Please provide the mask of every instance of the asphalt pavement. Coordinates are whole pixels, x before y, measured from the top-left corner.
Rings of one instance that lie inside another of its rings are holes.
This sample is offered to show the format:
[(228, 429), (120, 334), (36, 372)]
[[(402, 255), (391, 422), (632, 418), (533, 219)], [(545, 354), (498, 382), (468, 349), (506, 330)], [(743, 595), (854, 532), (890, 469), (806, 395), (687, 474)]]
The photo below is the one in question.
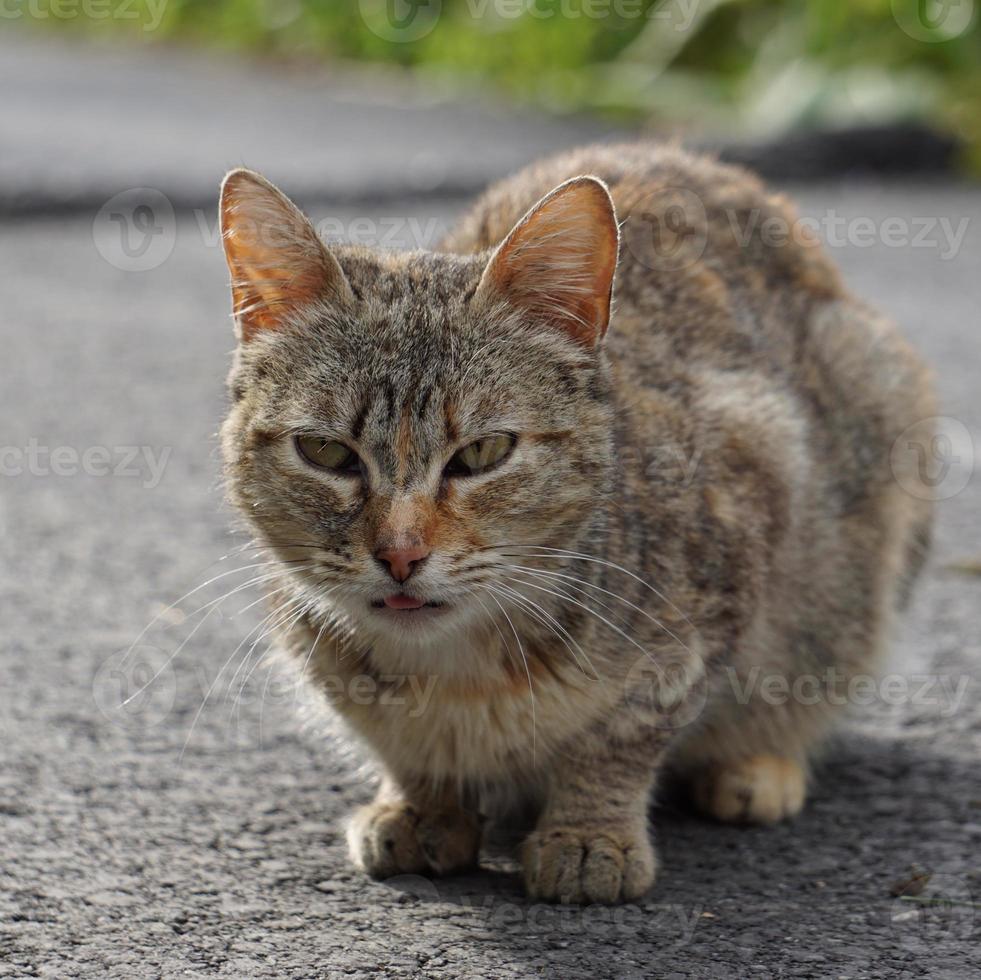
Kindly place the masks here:
[[(328, 235), (403, 247), (430, 245), (461, 206), (460, 192), (546, 150), (610, 134), (602, 125), (412, 96), (406, 114), (392, 85), (351, 77), (328, 79), (165, 50), (144, 54), (9, 36), (0, 41), (0, 266), (2, 270), (0, 439), (0, 977), (511, 978), (976, 977), (981, 973), (981, 480), (973, 470), (981, 442), (981, 189), (947, 183), (840, 183), (788, 188), (819, 228), (855, 289), (895, 317), (937, 370), (943, 437), (936, 446), (939, 506), (936, 548), (916, 599), (897, 631), (889, 673), (828, 749), (803, 816), (771, 830), (718, 826), (695, 815), (669, 786), (651, 810), (663, 870), (655, 890), (638, 907), (577, 909), (528, 904), (507, 853), (490, 853), (478, 874), (442, 881), (370, 882), (347, 865), (343, 816), (373, 793), (371, 765), (254, 646), (262, 613), (252, 586), (205, 607), (250, 576), (220, 490), (216, 438), (232, 341), (224, 265), (208, 203), (226, 166), (256, 166), (288, 191), (320, 201), (314, 216)], [(148, 215), (101, 204), (132, 187), (154, 188), (167, 201)]]

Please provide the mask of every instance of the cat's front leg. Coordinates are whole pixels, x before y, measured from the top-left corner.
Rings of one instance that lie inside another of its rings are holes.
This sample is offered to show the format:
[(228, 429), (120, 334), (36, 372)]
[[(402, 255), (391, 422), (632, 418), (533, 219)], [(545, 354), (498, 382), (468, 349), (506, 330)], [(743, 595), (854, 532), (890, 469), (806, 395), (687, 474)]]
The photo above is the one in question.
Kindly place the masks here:
[(653, 885), (657, 865), (648, 830), (647, 811), (654, 774), (653, 763), (661, 753), (646, 740), (628, 744), (610, 744), (597, 751), (577, 754), (561, 760), (551, 776), (546, 803), (534, 832), (526, 840), (521, 853), (526, 889), (531, 898), (555, 902), (611, 904), (636, 900)]
[(476, 866), (482, 835), (482, 820), (479, 814), (465, 809), (451, 793), (433, 794), (421, 786), (401, 785), (387, 778), (374, 801), (356, 812), (349, 823), (348, 838), (351, 856), (355, 863), (373, 877), (382, 879), (401, 874), (443, 875)]

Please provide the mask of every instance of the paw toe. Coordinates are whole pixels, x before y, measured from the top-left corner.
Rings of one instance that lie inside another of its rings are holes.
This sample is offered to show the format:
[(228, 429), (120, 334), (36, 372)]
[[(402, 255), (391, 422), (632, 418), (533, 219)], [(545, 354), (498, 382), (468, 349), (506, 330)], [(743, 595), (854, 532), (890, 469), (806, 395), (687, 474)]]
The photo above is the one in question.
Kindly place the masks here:
[(374, 878), (385, 878), (400, 874), (444, 874), (477, 864), (482, 828), (477, 816), (454, 811), (420, 814), (411, 806), (401, 803), (376, 803), (363, 808), (354, 815), (349, 826), (348, 837), (351, 854), (355, 863)]
[(427, 863), (415, 832), (417, 817), (412, 809), (395, 805), (378, 805), (362, 808), (352, 819), (348, 835), (351, 852), (355, 862), (372, 877), (384, 878), (403, 873), (420, 873), (426, 869)]
[(724, 822), (744, 822), (770, 824), (795, 815), (801, 810), (805, 799), (806, 783), (804, 770), (793, 760), (775, 756), (756, 756), (734, 764), (714, 766), (699, 774), (694, 783), (695, 802), (703, 811)]
[(654, 861), (652, 848), (646, 839), (624, 838), (618, 835), (567, 830), (561, 831), (535, 832), (526, 843), (523, 854), (526, 888), (530, 897), (545, 901), (568, 903), (594, 903), (613, 904), (636, 899), (651, 886), (654, 876)]

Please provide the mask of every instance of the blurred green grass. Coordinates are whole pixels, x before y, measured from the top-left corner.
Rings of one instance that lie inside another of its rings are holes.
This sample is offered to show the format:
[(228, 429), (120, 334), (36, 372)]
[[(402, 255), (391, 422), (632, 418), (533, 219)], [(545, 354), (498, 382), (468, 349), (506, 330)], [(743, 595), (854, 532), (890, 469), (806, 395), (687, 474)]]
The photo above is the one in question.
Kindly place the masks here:
[(976, 0), (528, 0), (190, 0), (168, 0), (153, 32), (142, 29), (163, 0), (98, 0), (117, 14), (125, 7), (145, 11), (143, 21), (111, 16), (90, 25), (126, 27), (146, 38), (179, 39), (278, 56), (383, 63), (400, 66), (449, 89), (493, 87), (512, 100), (563, 111), (588, 110), (664, 128), (754, 137), (794, 128), (921, 120), (959, 136), (966, 146), (966, 165), (981, 173), (981, 35)]

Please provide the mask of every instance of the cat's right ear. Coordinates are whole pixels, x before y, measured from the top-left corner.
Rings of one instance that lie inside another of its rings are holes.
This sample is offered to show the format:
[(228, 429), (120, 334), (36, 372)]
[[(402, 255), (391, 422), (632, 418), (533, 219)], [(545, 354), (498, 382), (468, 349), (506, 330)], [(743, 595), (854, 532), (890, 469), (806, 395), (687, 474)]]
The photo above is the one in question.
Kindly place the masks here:
[(354, 301), (352, 291), (337, 261), (322, 242), (310, 222), (288, 198), (262, 176), (246, 169), (236, 169), (227, 174), (222, 184), (219, 211), (222, 242), (231, 277), (233, 311), (240, 339), (247, 343), (264, 330), (277, 329), (291, 316), (319, 300), (346, 306)]

